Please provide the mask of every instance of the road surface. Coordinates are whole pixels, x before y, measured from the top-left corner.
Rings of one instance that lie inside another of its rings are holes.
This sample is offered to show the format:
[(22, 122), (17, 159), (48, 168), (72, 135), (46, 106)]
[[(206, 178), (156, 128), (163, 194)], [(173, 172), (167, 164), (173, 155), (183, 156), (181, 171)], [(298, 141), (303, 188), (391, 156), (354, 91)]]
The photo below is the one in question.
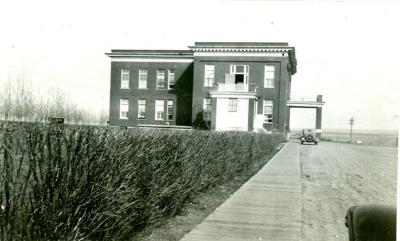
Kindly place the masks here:
[(302, 196), (302, 240), (307, 241), (319, 241), (324, 240), (329, 241), (348, 240), (348, 236), (347, 229), (344, 224), (344, 218), (347, 210), (350, 206), (362, 203), (376, 202), (396, 205), (397, 155), (397, 149), (388, 147), (375, 147), (323, 142), (316, 146), (312, 145), (300, 145), (300, 158), (301, 174)]
[(396, 194), (397, 152), (396, 148), (361, 146), (326, 142), (316, 145), (301, 145), (297, 143), (289, 143), (276, 155), (257, 173), (200, 224), (184, 237), (181, 241), (241, 241), (253, 240), (274, 241), (348, 241), (348, 231), (344, 224), (344, 220), (347, 209), (354, 205), (373, 202), (396, 204)]

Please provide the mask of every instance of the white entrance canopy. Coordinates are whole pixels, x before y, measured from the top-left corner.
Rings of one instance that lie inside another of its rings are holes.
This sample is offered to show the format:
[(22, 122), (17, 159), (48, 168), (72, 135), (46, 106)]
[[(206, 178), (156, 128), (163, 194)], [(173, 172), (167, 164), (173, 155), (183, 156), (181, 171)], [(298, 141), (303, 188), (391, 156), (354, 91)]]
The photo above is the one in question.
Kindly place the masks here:
[(322, 107), (325, 103), (326, 102), (318, 101), (308, 101), (294, 100), (290, 100), (287, 102), (287, 106), (291, 107), (308, 108), (315, 108)]
[(322, 95), (317, 95), (317, 97), (316, 101), (302, 100), (289, 100), (287, 101), (287, 105), (289, 108), (289, 117), (290, 115), (290, 108), (312, 108), (316, 109), (316, 127), (317, 137), (321, 138), (322, 126), (322, 107), (326, 103), (322, 101)]

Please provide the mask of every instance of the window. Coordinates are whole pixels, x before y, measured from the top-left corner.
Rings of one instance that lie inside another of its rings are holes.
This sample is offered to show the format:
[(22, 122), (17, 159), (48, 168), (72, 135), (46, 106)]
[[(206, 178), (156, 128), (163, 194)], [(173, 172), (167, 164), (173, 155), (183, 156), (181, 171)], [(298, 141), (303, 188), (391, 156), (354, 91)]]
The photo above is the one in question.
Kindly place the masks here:
[(263, 109), (264, 119), (264, 123), (272, 123), (273, 111), (273, 101), (271, 100), (264, 100), (263, 103)]
[(204, 86), (207, 87), (212, 87), (214, 83), (215, 75), (215, 66), (213, 65), (205, 65), (205, 73)]
[(237, 112), (238, 99), (234, 98), (229, 98), (228, 101), (228, 111), (231, 112)]
[(249, 66), (247, 65), (231, 65), (230, 68), (230, 72), (233, 76), (234, 74), (234, 84), (248, 84), (249, 74)]
[(206, 120), (211, 120), (211, 111), (212, 107), (211, 98), (204, 98), (203, 101), (203, 119)]
[(139, 69), (139, 75), (138, 88), (141, 89), (146, 89), (147, 87), (147, 70), (145, 69)]
[(129, 89), (129, 83), (130, 73), (129, 69), (121, 69), (121, 89)]
[(156, 100), (155, 103), (155, 120), (164, 120), (164, 100)]
[(157, 74), (156, 87), (157, 89), (161, 89), (165, 88), (165, 70), (157, 70)]
[(168, 70), (168, 89), (174, 89), (175, 87), (175, 71), (173, 70)]
[(274, 88), (275, 70), (275, 66), (269, 65), (265, 65), (264, 83), (264, 88)]
[(139, 99), (138, 102), (138, 108), (137, 119), (146, 119), (146, 100), (142, 99)]
[(167, 103), (167, 120), (173, 120), (173, 100), (168, 100)]
[(120, 119), (128, 119), (129, 104), (129, 100), (127, 99), (120, 99)]

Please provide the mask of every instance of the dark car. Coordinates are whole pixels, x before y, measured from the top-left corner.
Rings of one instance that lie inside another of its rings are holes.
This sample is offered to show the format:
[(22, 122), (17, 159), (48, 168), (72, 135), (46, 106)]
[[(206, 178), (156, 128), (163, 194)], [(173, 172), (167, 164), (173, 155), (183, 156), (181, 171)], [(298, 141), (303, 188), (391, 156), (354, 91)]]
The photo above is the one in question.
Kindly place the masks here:
[(313, 129), (303, 129), (301, 134), (300, 139), (301, 144), (305, 143), (305, 142), (318, 144), (318, 138), (316, 136), (316, 131)]

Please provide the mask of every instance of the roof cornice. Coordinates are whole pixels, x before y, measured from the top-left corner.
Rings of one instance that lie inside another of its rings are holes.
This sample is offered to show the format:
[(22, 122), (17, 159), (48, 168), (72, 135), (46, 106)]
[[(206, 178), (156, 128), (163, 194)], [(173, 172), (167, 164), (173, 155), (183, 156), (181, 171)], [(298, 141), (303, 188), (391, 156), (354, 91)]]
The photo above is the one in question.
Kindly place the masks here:
[(244, 47), (240, 46), (236, 47), (203, 47), (189, 46), (190, 49), (194, 52), (288, 52), (294, 50), (294, 48), (292, 47), (283, 47), (285, 46), (280, 47), (276, 46), (268, 48), (266, 47)]

